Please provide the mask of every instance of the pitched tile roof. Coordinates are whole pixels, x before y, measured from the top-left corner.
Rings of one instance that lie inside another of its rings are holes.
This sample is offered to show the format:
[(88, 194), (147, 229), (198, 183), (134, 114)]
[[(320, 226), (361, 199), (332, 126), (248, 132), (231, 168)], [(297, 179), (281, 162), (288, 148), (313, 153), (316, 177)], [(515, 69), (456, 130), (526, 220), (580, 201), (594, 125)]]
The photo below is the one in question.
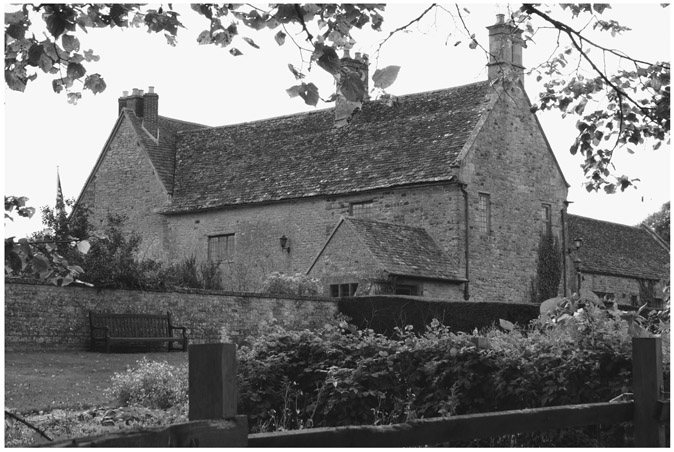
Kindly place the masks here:
[(390, 274), (428, 278), (451, 280), (462, 280), (455, 271), (456, 265), (445, 251), (438, 245), (424, 228), (353, 218), (344, 218), (344, 222), (349, 224), (384, 270)]
[(126, 115), (129, 119), (134, 129), (142, 144), (147, 151), (152, 163), (156, 170), (160, 179), (164, 185), (169, 194), (173, 193), (174, 184), (175, 162), (175, 145), (177, 132), (205, 128), (209, 126), (169, 118), (162, 116), (158, 116), (158, 140), (154, 139), (150, 133), (143, 128), (141, 119), (136, 116), (131, 110), (127, 110), (131, 113)]
[(579, 254), (581, 261), (581, 267), (583, 271), (650, 279), (659, 279), (669, 277), (669, 267), (670, 257), (668, 249), (664, 246), (644, 227), (634, 227), (573, 215), (568, 215), (568, 227), (569, 239), (582, 238), (582, 244)]
[(240, 124), (180, 133), (177, 141), (175, 189), (172, 205), (167, 212), (177, 212), (231, 205), (324, 195), (329, 195), (426, 182), (452, 180), (460, 153), (482, 116), (490, 107), (492, 89), (487, 81), (449, 89), (401, 96), (397, 106), (389, 107), (378, 101), (366, 102), (347, 127), (334, 128), (334, 110), (329, 109)]

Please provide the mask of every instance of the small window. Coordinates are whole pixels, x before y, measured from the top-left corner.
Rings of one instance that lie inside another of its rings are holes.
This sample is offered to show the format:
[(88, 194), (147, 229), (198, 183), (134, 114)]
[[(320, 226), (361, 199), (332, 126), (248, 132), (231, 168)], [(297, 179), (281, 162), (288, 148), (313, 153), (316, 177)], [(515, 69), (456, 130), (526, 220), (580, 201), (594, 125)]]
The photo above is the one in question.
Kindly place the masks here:
[(235, 250), (235, 234), (226, 234), (222, 235), (212, 236), (208, 237), (208, 258), (210, 262), (217, 262), (230, 261), (234, 260)]
[(491, 211), (490, 194), (479, 193), (479, 200), (477, 221), (478, 231), (481, 233), (489, 234), (491, 229)]
[(546, 233), (550, 233), (552, 230), (552, 208), (550, 204), (543, 203), (541, 211), (542, 226), (541, 233), (545, 234)]
[(364, 201), (362, 202), (354, 202), (350, 204), (350, 215), (354, 217), (361, 218), (370, 218), (373, 213), (373, 201)]
[(397, 285), (395, 288), (395, 294), (398, 295), (418, 295), (418, 288), (417, 286), (409, 285)]
[(639, 306), (639, 299), (637, 295), (631, 295), (630, 297), (631, 305), (634, 306)]
[(348, 283), (344, 284), (334, 284), (330, 285), (330, 297), (341, 297), (354, 296), (356, 292), (358, 287), (358, 283)]

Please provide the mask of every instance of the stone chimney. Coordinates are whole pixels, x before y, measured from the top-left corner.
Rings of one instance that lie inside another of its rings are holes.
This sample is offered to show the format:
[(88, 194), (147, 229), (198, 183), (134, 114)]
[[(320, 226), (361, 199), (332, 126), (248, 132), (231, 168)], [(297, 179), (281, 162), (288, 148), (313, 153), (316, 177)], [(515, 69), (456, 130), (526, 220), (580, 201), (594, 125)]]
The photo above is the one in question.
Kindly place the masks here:
[(158, 138), (158, 96), (154, 91), (154, 87), (150, 86), (148, 89), (148, 93), (143, 96), (143, 103), (144, 107), (143, 116), (143, 126), (153, 137)]
[(507, 73), (511, 71), (515, 72), (517, 77), (521, 79), (523, 74), (522, 52), (523, 48), (522, 31), (509, 23), (505, 23), (505, 14), (497, 14), (497, 19), (496, 24), (488, 27), (489, 35), (489, 44), (490, 60), (488, 64), (488, 78), (490, 81), (495, 80)]
[(146, 95), (142, 90), (134, 88), (130, 96), (128, 91), (124, 91), (122, 96), (118, 100), (119, 109), (117, 109), (120, 114), (123, 108), (131, 109), (138, 118), (142, 120), (143, 127), (154, 137), (158, 138), (158, 96), (154, 91), (154, 87), (150, 86)]
[[(345, 50), (344, 57), (339, 61), (341, 62), (340, 77), (345, 78), (352, 74), (356, 74), (362, 82), (365, 90), (363, 101), (369, 100), (368, 88), (369, 82), (369, 64), (367, 54), (355, 53), (355, 57), (351, 57), (348, 50)], [(335, 119), (335, 127), (341, 127), (346, 125), (354, 110), (361, 107), (362, 102), (356, 102), (348, 100), (341, 92), (336, 92)]]

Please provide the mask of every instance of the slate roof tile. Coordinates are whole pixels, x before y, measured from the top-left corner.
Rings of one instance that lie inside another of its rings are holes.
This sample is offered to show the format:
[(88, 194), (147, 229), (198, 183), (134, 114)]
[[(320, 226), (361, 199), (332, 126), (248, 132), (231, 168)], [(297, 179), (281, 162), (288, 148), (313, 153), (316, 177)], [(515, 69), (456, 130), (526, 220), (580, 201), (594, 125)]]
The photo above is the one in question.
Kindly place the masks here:
[(389, 107), (378, 101), (366, 102), (348, 126), (335, 129), (333, 109), (322, 110), (252, 122), (180, 133), (177, 140), (175, 189), (172, 205), (167, 212), (176, 212), (248, 203), (337, 194), (416, 183), (451, 180), (455, 175), (458, 156), (481, 117), (488, 109), (492, 89), (487, 81), (449, 89), (401, 96), (397, 106)]
[(174, 119), (161, 116), (158, 117), (158, 132), (159, 139), (155, 140), (150, 133), (143, 128), (141, 119), (137, 118), (135, 114), (132, 113), (127, 115), (137, 135), (141, 141), (149, 156), (161, 180), (169, 194), (173, 194), (174, 183), (176, 135), (178, 131), (184, 131), (202, 128), (208, 128), (208, 126)]
[(424, 228), (355, 218), (346, 218), (344, 219), (360, 237), (363, 242), (385, 271), (395, 275), (399, 275), (448, 280), (461, 280), (455, 269), (456, 265), (445, 251), (438, 245)]
[(634, 227), (573, 215), (568, 215), (568, 225), (569, 239), (582, 238), (582, 244), (579, 254), (581, 261), (581, 268), (585, 271), (639, 278), (654, 279), (668, 278), (670, 257), (668, 250), (659, 243), (651, 233), (642, 227)]

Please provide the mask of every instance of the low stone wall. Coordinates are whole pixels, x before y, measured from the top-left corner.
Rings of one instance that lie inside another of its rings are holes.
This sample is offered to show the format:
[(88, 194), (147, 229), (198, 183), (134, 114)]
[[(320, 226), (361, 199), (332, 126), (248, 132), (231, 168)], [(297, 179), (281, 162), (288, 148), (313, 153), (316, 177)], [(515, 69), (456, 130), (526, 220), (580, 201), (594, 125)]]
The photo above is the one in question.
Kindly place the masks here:
[(165, 292), (97, 289), (81, 287), (61, 287), (21, 282), (5, 282), (5, 349), (9, 351), (42, 348), (66, 348), (89, 349), (89, 311), (123, 313), (162, 313), (170, 310), (175, 325), (187, 327), (191, 343), (219, 342), (223, 328), (231, 342), (240, 343), (250, 336), (259, 334), (264, 321), (276, 320), (283, 325), (301, 328), (310, 328), (322, 326), (338, 312), (337, 300), (319, 297), (314, 298), (304, 297), (285, 298), (255, 294), (212, 291), (193, 291)]

